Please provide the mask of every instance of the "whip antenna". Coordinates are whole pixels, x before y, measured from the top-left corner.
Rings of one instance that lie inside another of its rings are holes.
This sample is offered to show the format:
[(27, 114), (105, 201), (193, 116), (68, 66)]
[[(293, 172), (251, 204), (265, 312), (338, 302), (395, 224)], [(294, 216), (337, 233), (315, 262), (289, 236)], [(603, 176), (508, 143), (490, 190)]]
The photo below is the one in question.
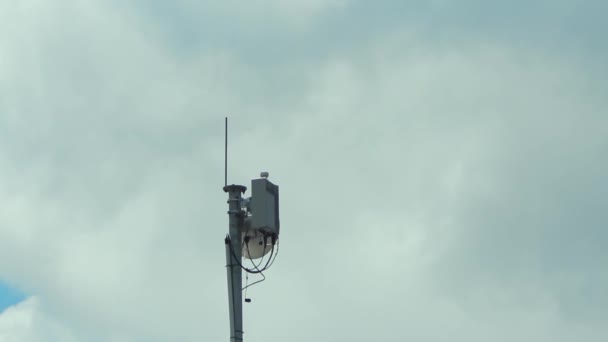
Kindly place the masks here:
[(225, 117), (225, 166), (224, 174), (225, 178), (225, 186), (227, 186), (227, 153), (228, 147), (228, 117)]

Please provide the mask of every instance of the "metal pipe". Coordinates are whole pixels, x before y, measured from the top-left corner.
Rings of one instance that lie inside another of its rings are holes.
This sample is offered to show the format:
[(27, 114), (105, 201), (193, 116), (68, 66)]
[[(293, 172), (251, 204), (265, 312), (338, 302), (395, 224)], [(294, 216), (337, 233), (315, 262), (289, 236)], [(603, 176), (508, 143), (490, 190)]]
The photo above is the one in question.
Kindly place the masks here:
[(244, 212), (240, 209), (241, 196), (246, 190), (246, 186), (237, 185), (232, 185), (223, 187), (224, 192), (227, 192), (229, 196), (228, 201), (229, 209), (228, 213), (229, 217), (229, 233), (226, 237), (225, 241), (226, 249), (227, 276), (229, 303), (230, 327), (230, 342), (243, 342), (243, 336), (242, 292), (242, 272), (240, 264), (242, 255), (242, 249), (241, 234), (244, 217)]

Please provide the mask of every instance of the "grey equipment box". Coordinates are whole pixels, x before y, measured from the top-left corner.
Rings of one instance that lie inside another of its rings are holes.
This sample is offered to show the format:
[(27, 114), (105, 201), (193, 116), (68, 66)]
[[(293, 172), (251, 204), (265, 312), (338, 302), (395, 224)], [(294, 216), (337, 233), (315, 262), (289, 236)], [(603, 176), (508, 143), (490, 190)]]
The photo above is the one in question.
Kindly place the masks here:
[(252, 195), (250, 202), (251, 218), (251, 228), (255, 230), (259, 230), (266, 233), (275, 234), (278, 236), (280, 227), (279, 218), (279, 187), (264, 178), (259, 179), (252, 179), (251, 183)]

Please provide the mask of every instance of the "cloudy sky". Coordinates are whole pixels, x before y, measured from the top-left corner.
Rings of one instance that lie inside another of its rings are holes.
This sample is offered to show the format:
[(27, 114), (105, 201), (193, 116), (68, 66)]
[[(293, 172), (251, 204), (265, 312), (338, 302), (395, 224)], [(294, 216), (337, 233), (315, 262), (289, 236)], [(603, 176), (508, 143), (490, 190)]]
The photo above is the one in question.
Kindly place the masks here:
[(249, 341), (572, 341), (608, 341), (608, 210), (608, 62), (606, 2), (565, 0), (463, 1), (264, 0), (238, 1), (0, 0), (0, 342), (90, 341), (95, 342), (228, 341), (228, 318), (224, 244), (227, 222), (223, 177), (223, 118), (230, 116), (230, 182), (246, 185), (263, 170), (281, 189), (281, 252), (266, 281), (248, 290), (253, 302), (245, 305), (245, 339)]

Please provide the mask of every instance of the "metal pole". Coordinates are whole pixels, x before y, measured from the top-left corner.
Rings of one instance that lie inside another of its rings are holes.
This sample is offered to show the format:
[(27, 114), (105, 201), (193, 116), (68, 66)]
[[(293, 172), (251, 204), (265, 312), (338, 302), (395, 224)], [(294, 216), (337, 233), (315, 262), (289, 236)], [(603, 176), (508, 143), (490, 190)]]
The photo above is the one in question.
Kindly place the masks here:
[(223, 188), (224, 192), (228, 192), (229, 216), (229, 233), (225, 239), (226, 249), (227, 276), (229, 304), (230, 328), (230, 342), (239, 342), (243, 341), (242, 294), (242, 273), (240, 264), (242, 255), (241, 230), (244, 218), (244, 212), (240, 209), (241, 194), (247, 190), (245, 186), (232, 184)]

